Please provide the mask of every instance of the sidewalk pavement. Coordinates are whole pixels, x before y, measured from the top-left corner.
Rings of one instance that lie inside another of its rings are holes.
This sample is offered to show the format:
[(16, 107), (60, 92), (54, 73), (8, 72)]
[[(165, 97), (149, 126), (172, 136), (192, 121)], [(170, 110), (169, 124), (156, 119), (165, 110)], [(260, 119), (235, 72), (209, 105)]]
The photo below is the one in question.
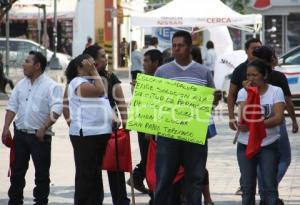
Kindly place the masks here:
[[(239, 185), (239, 170), (236, 158), (236, 146), (232, 142), (235, 133), (228, 128), (227, 117), (221, 114), (215, 117), (216, 126), (219, 134), (215, 137), (209, 140), (209, 150), (207, 166), (209, 171), (210, 181), (210, 189), (215, 205), (237, 205), (241, 204), (241, 196), (233, 195)], [(49, 205), (69, 205), (73, 204), (74, 185), (74, 178), (75, 172), (72, 146), (69, 139), (67, 125), (62, 116), (54, 126), (54, 130), (56, 134), (53, 138), (52, 145), (51, 185), (51, 189), (49, 199)], [(287, 205), (300, 205), (300, 139), (299, 134), (291, 134), (291, 122), (287, 118), (287, 127), (289, 132), (292, 150), (292, 162), (287, 173), (279, 187), (280, 196)], [(9, 154), (9, 150), (1, 144), (0, 147), (0, 205), (7, 205), (7, 191), (9, 187), (9, 179), (7, 176)], [(26, 186), (24, 190), (25, 202), (26, 205), (33, 204), (32, 199), (32, 191), (34, 187), (34, 169), (31, 161), (30, 166), (26, 176)], [(139, 161), (139, 150), (136, 132), (131, 132), (131, 145), (132, 149), (133, 165), (136, 165)], [(106, 172), (104, 170), (103, 174), (105, 194), (104, 205), (112, 205)], [(136, 192), (136, 205), (144, 205), (148, 204), (149, 196)], [(128, 79), (121, 79), (125, 83), (123, 87), (126, 98), (129, 99), (130, 95), (130, 86), (126, 85), (129, 81)], [(5, 110), (6, 100), (0, 100), (0, 116), (5, 116)], [(4, 117), (0, 117), (0, 125), (2, 129), (4, 121)], [(130, 192), (130, 187), (127, 186), (128, 197), (131, 197)], [(130, 176), (126, 174), (126, 180)]]

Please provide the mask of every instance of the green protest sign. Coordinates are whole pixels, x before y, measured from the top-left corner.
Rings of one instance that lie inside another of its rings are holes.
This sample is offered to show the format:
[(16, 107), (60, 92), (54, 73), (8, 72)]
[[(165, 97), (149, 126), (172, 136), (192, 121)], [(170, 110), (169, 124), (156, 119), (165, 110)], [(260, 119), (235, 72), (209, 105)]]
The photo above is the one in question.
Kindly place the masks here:
[(127, 129), (150, 134), (158, 135), (174, 139), (187, 141), (193, 143), (204, 144), (211, 114), (214, 89), (202, 86), (161, 78), (140, 74), (139, 73), (131, 102), (127, 124)]

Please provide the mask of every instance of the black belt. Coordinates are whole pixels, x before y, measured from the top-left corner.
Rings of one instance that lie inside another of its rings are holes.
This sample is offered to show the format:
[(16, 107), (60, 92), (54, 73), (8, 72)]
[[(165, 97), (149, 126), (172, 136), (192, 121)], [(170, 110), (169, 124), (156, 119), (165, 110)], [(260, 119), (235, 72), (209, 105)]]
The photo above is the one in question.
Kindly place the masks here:
[[(33, 129), (20, 129), (16, 128), (16, 130), (27, 134), (36, 134), (37, 130)], [(45, 133), (45, 135), (53, 136), (56, 134), (54, 132), (47, 130)]]

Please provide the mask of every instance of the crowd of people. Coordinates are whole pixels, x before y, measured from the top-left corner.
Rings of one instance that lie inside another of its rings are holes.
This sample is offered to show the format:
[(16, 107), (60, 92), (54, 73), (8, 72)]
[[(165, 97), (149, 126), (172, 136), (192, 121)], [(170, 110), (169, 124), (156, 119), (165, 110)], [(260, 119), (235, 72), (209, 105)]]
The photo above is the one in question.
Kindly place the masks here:
[[(104, 48), (96, 44), (87, 45), (82, 54), (71, 60), (65, 72), (67, 82), (64, 94), (61, 87), (44, 73), (47, 62), (45, 56), (39, 52), (30, 52), (23, 65), (24, 77), (12, 91), (7, 107), (1, 141), (8, 146), (14, 146), (15, 160), (11, 166), (10, 187), (8, 191), (9, 205), (23, 204), (23, 190), (25, 186), (25, 176), (31, 156), (35, 169), (35, 186), (33, 193), (35, 204), (40, 205), (48, 204), (50, 177), (52, 126), (62, 113), (69, 127), (69, 134), (74, 153), (75, 173), (75, 184), (74, 205), (90, 205), (103, 204), (104, 194), (101, 166), (108, 140), (112, 132), (121, 126), (126, 130), (127, 108), (120, 80), (114, 73), (106, 70), (107, 58)], [(249, 39), (244, 46), (248, 59), (236, 68), (232, 75), (228, 99), (229, 128), (237, 132), (237, 159), (241, 174), (239, 190), (242, 194), (242, 205), (255, 205), (256, 181), (258, 180), (260, 199), (260, 205), (280, 205), (285, 203), (279, 198), (278, 185), (284, 176), (291, 161), (291, 150), (283, 113), (286, 108), (292, 121), (292, 133), (298, 132), (298, 125), (286, 77), (274, 69), (277, 63), (277, 58), (273, 49), (264, 45), (257, 39)], [(167, 136), (156, 136), (146, 133), (138, 132), (138, 140), (141, 160), (133, 170), (131, 178), (126, 183), (124, 171), (107, 171), (113, 205), (130, 205), (130, 200), (127, 196), (126, 185), (132, 182), (135, 189), (149, 196), (149, 205), (202, 205), (202, 194), (204, 205), (214, 205), (209, 186), (209, 173), (206, 166), (208, 150), (207, 140), (215, 135), (215, 131), (208, 129), (204, 145), (172, 139)], [(148, 49), (142, 54), (137, 51), (137, 41), (131, 42), (131, 73), (133, 90), (136, 83), (136, 77), (138, 73), (185, 82), (207, 87), (214, 88), (213, 69), (216, 56), (213, 42), (207, 42), (208, 57), (203, 60), (199, 47), (193, 46), (191, 34), (185, 31), (177, 31), (172, 38), (171, 54), (163, 55), (153, 37), (153, 47)], [(148, 189), (145, 185), (148, 150), (150, 141), (156, 144), (156, 159), (155, 163), (156, 183), (155, 189)], [(184, 166), (184, 177), (173, 183), (180, 166)], [(216, 106), (221, 98), (220, 92), (215, 91), (213, 105)], [(237, 105), (239, 109), (239, 114), (237, 119), (234, 110)], [(9, 128), (12, 123), (14, 128), (14, 139)]]

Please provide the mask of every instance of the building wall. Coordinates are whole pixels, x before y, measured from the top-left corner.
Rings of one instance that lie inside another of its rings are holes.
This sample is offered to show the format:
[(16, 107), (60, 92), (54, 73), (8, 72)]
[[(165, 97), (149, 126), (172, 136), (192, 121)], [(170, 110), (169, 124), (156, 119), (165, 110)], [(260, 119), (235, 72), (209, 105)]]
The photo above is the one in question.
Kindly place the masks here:
[(298, 35), (300, 32), (300, 0), (271, 0), (271, 5), (267, 7), (259, 9), (255, 8), (254, 6), (257, 1), (268, 2), (265, 0), (252, 0), (247, 8), (247, 13), (259, 13), (263, 15), (262, 38), (265, 44), (272, 45), (270, 46), (274, 47), (278, 55), (282, 54), (294, 47), (300, 45), (300, 36)]
[(76, 56), (82, 53), (83, 49), (84, 50), (87, 39), (88, 36), (92, 37), (94, 41), (95, 29), (95, 0), (85, 0), (83, 1), (78, 1), (75, 16), (73, 23), (73, 56)]
[(95, 42), (100, 43), (98, 44), (103, 45), (104, 41), (104, 21), (105, 5), (105, 1), (101, 0), (95, 0)]

